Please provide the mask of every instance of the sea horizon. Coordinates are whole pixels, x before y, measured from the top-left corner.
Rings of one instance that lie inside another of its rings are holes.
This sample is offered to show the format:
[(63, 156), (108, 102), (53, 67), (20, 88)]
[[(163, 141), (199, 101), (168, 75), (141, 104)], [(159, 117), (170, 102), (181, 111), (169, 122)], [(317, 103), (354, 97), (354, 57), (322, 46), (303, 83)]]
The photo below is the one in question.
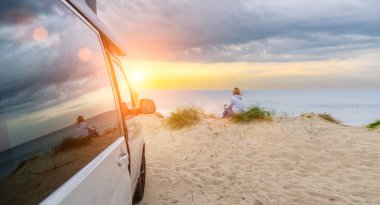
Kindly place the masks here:
[[(364, 126), (380, 118), (380, 90), (372, 89), (294, 89), (272, 90), (247, 89), (243, 91), (243, 99), (247, 107), (254, 106), (259, 106), (271, 111), (275, 111), (275, 116), (287, 116), (294, 117), (306, 113), (325, 113), (330, 114), (346, 125), (355, 126)], [(156, 103), (157, 107), (157, 111), (167, 117), (172, 112), (180, 107), (193, 106), (197, 107), (208, 113), (213, 113), (219, 116), (223, 111), (224, 104), (228, 104), (231, 91), (224, 89), (217, 90), (209, 89), (205, 90), (193, 89), (185, 90), (181, 89), (177, 90), (168, 90), (146, 89), (138, 91), (140, 98), (152, 98)]]

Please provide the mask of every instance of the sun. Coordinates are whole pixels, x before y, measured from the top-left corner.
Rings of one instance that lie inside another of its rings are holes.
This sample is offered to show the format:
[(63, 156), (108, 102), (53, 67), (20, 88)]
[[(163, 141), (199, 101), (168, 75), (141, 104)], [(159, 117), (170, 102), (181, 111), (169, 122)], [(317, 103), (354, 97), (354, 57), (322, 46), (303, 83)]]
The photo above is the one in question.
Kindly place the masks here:
[(144, 73), (140, 70), (135, 69), (130, 72), (130, 77), (131, 81), (133, 81), (135, 83), (139, 83), (143, 82), (145, 77)]

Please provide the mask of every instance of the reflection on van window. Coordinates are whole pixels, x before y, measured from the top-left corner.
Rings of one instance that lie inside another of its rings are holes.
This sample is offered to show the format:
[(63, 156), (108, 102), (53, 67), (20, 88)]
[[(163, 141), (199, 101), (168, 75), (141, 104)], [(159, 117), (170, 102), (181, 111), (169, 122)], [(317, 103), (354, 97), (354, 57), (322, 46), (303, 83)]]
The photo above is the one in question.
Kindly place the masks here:
[(87, 164), (116, 139), (120, 136), (119, 122), (116, 111), (113, 93), (108, 72), (99, 39), (96, 33), (58, 0), (41, 0), (37, 1), (21, 0), (3, 0), (0, 5), (0, 133), (0, 204), (35, 204), (39, 202)]
[(118, 87), (121, 101), (122, 105), (122, 109), (123, 111), (124, 117), (128, 117), (127, 118), (133, 115), (134, 113), (133, 108), (134, 110), (134, 105), (132, 99), (132, 97), (129, 85), (124, 72), (123, 73), (122, 69), (117, 63), (113, 62), (113, 65), (116, 77)]

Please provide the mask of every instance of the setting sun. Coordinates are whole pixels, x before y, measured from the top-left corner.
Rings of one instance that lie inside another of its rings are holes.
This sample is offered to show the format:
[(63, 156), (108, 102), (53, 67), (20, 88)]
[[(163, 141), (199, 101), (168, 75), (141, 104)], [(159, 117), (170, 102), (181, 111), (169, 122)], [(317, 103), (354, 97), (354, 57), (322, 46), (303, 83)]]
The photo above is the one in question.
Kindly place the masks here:
[(132, 82), (133, 83), (139, 83), (143, 82), (145, 77), (145, 73), (141, 70), (137, 69), (134, 69), (130, 71), (130, 79)]

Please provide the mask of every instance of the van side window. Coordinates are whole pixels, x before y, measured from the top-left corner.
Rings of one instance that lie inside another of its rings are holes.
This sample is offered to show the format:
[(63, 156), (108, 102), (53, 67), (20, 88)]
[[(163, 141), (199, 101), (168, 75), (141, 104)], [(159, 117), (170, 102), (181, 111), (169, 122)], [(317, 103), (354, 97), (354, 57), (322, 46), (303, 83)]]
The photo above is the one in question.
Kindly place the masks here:
[(134, 113), (134, 104), (131, 91), (128, 82), (124, 71), (122, 67), (117, 63), (113, 61), (113, 65), (119, 90), (122, 105), (122, 112), (124, 116), (128, 118), (128, 117), (133, 115)]
[(22, 0), (2, 0), (0, 7), (0, 142), (0, 204), (36, 204), (41, 201), (86, 165), (118, 138), (122, 135), (114, 98), (114, 94), (99, 37), (95, 31), (58, 0), (40, 0), (36, 1)]

